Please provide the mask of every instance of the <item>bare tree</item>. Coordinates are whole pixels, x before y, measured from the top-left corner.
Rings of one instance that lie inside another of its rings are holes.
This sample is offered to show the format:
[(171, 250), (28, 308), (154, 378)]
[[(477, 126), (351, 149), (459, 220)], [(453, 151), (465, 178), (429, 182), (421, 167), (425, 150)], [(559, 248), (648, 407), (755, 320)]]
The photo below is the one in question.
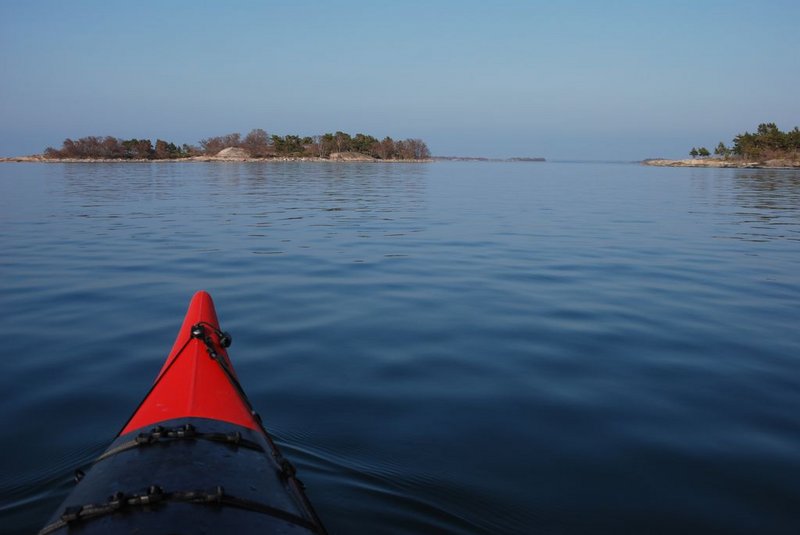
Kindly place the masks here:
[(274, 150), (269, 136), (265, 130), (261, 129), (252, 129), (245, 137), (241, 144), (241, 148), (245, 149), (252, 157), (264, 157), (274, 153)]
[(241, 135), (238, 133), (233, 133), (225, 135), (207, 138), (200, 141), (199, 143), (203, 151), (207, 155), (214, 155), (226, 148), (231, 147), (236, 147), (240, 146), (241, 140)]

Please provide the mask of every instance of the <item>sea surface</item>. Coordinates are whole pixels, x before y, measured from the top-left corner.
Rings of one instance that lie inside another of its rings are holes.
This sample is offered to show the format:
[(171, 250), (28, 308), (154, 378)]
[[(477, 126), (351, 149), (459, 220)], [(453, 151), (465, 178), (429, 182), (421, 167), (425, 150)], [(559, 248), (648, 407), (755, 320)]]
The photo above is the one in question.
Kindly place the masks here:
[(331, 533), (447, 534), (620, 533), (800, 533), (800, 171), (656, 168), (634, 164), (437, 162), (428, 164), (284, 163), (0, 164), (0, 323), (3, 333), (0, 366), (0, 515), (3, 533), (32, 533), (42, 526), (70, 489), (72, 474), (102, 452), (146, 392), (172, 344), (192, 294), (203, 288), (213, 294), (222, 326), (234, 336), (230, 354), (247, 393), (308, 488), (308, 494)]

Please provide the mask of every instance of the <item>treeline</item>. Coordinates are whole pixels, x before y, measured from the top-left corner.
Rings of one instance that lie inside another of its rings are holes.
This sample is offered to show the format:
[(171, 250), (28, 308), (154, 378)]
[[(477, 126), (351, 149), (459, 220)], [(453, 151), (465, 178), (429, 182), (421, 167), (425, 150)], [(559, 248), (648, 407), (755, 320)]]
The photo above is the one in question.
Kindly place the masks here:
[(75, 140), (65, 139), (60, 150), (49, 146), (43, 153), (46, 158), (104, 159), (172, 159), (183, 158), (200, 154), (199, 149), (186, 144), (179, 146), (174, 143), (158, 139), (154, 146), (150, 139), (134, 139), (124, 140), (109, 136), (102, 137), (96, 136), (88, 136)]
[[(763, 123), (758, 125), (755, 133), (746, 132), (738, 135), (734, 138), (731, 147), (726, 146), (724, 142), (720, 142), (714, 150), (714, 154), (723, 158), (736, 158), (750, 160), (790, 159), (796, 160), (800, 158), (800, 129), (796, 126), (793, 130), (786, 132), (781, 131), (774, 123)], [(706, 147), (692, 148), (689, 154), (693, 157), (706, 157), (711, 155)]]
[(235, 133), (202, 139), (197, 146), (184, 144), (179, 145), (159, 139), (154, 144), (148, 139), (136, 139), (124, 140), (109, 136), (104, 137), (90, 136), (74, 140), (67, 138), (59, 150), (49, 146), (44, 152), (45, 158), (106, 159), (142, 159), (157, 160), (186, 158), (196, 156), (214, 156), (227, 147), (244, 149), (250, 157), (259, 158), (292, 157), (310, 157), (329, 158), (333, 152), (357, 152), (379, 159), (417, 160), (430, 158), (431, 154), (425, 142), (420, 139), (393, 140), (390, 136), (380, 140), (370, 135), (358, 133), (353, 136), (340, 131), (314, 136), (280, 135), (270, 135), (262, 129), (254, 129), (245, 136)]
[(270, 135), (262, 129), (255, 129), (243, 137), (237, 133), (203, 139), (199, 142), (201, 151), (205, 155), (211, 156), (228, 147), (235, 147), (244, 149), (253, 157), (295, 156), (299, 157), (306, 156), (328, 158), (333, 152), (355, 152), (381, 159), (427, 159), (432, 156), (425, 142), (420, 139), (393, 140), (390, 136), (380, 140), (373, 136), (360, 133), (353, 135), (340, 131), (313, 136), (285, 135), (286, 136)]

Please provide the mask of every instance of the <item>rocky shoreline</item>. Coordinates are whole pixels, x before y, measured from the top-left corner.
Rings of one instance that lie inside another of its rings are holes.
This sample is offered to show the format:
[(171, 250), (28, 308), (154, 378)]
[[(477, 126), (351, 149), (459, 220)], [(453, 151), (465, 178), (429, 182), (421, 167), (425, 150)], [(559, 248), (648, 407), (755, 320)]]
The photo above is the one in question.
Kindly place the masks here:
[(711, 158), (705, 158), (701, 159), (684, 159), (680, 160), (662, 159), (648, 159), (641, 162), (644, 165), (666, 167), (691, 167), (716, 168), (771, 169), (796, 169), (800, 168), (800, 161), (796, 160), (782, 159), (777, 159), (762, 161), (751, 161)]

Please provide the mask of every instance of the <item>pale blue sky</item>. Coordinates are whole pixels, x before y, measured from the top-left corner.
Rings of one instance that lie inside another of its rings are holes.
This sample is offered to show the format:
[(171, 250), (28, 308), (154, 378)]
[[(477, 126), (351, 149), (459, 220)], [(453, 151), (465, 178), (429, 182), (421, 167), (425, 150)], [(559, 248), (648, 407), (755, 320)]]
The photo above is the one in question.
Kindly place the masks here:
[(0, 155), (34, 154), (49, 145), (59, 146), (65, 137), (92, 135), (160, 138), (191, 144), (205, 137), (262, 128), (271, 133), (313, 134), (336, 130), (425, 139), (436, 155), (543, 156), (552, 159), (631, 159), (684, 156), (692, 145), (713, 146), (763, 122), (775, 122), (784, 130), (800, 124), (800, 1), (628, 1), (502, 2), (468, 1), (338, 2), (64, 1), (0, 1)]

